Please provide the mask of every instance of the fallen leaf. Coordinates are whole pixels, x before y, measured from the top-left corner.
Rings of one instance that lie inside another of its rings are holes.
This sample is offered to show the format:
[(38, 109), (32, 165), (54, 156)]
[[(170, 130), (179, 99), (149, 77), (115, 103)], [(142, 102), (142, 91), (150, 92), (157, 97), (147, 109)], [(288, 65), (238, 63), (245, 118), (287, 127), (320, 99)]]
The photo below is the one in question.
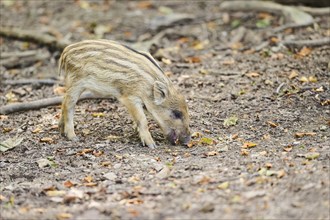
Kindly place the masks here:
[(287, 173), (283, 170), (279, 170), (281, 171), (278, 171), (277, 176), (277, 178), (281, 178), (285, 176), (286, 174)]
[(111, 162), (109, 161), (103, 161), (102, 163), (101, 161), (101, 166), (107, 167), (111, 165)]
[(241, 147), (246, 149), (247, 148), (252, 148), (257, 146), (257, 144), (252, 142), (246, 142), (242, 144), (244, 145)]
[(10, 92), (5, 95), (5, 96), (8, 102), (17, 102), (18, 100), (17, 96), (12, 92)]
[(168, 177), (169, 176), (171, 171), (169, 167), (167, 166), (163, 166), (163, 169), (159, 172), (156, 174), (156, 177), (160, 179), (164, 179)]
[(200, 63), (201, 61), (200, 57), (194, 56), (190, 57), (186, 57), (185, 60), (187, 63)]
[(72, 218), (72, 214), (68, 213), (60, 213), (56, 215), (56, 218), (57, 220), (70, 219)]
[(237, 124), (238, 118), (236, 116), (232, 116), (230, 117), (225, 119), (223, 123), (224, 126), (226, 127), (233, 126)]
[(308, 79), (308, 81), (313, 83), (317, 82), (317, 78), (314, 76), (309, 76)]
[(93, 152), (93, 149), (84, 149), (82, 150), (77, 152), (76, 155), (78, 156), (85, 155), (85, 154)]
[(268, 169), (272, 168), (272, 164), (271, 163), (267, 163), (266, 162), (265, 167)]
[(224, 182), (218, 185), (217, 188), (223, 190), (228, 189), (229, 185), (229, 182), (227, 181), (225, 182)]
[(66, 193), (66, 191), (58, 190), (48, 190), (47, 192), (46, 190), (46, 195), (50, 197), (60, 197), (65, 195)]
[(215, 144), (216, 143), (215, 140), (212, 139), (207, 137), (202, 137), (199, 141), (199, 143), (209, 145)]
[(94, 150), (93, 153), (93, 154), (95, 157), (99, 157), (104, 154), (104, 151), (98, 151)]
[(197, 138), (202, 137), (202, 134), (199, 132), (192, 132), (194, 133), (190, 136), (193, 138)]
[(32, 132), (33, 133), (39, 133), (43, 130), (39, 127), (35, 128)]
[(169, 59), (163, 57), (161, 60), (163, 63), (168, 65), (172, 64), (172, 61)]
[(200, 212), (206, 213), (211, 212), (213, 212), (215, 208), (215, 205), (212, 203), (210, 202), (205, 203), (207, 204), (203, 204), (201, 210), (200, 208)]
[(290, 80), (298, 76), (299, 76), (298, 72), (294, 70), (293, 69), (290, 73), (290, 75), (288, 77)]
[(74, 184), (69, 180), (68, 180), (64, 182), (63, 185), (68, 188), (70, 188), (74, 186)]
[(50, 144), (54, 142), (54, 140), (52, 138), (48, 137), (44, 137), (40, 139), (40, 142), (49, 143)]
[(38, 160), (37, 161), (39, 168), (43, 168), (48, 166), (52, 167), (56, 167), (57, 165), (53, 160), (46, 158), (48, 159), (42, 158)]
[(216, 151), (211, 151), (203, 154), (206, 156), (214, 156), (220, 154)]
[(309, 82), (308, 78), (306, 76), (303, 76), (298, 80), (303, 83)]
[(304, 46), (297, 54), (297, 55), (305, 57), (304, 56), (310, 55), (309, 54), (311, 53), (312, 49)]
[(259, 77), (261, 75), (259, 73), (255, 72), (248, 72), (250, 73), (246, 73), (245, 75), (251, 78)]
[(310, 152), (312, 153), (308, 153), (304, 155), (306, 159), (311, 160), (317, 159), (320, 155), (320, 153), (314, 152)]
[(278, 127), (278, 124), (275, 123), (271, 121), (267, 121), (268, 124), (272, 127)]
[(240, 155), (241, 154), (243, 156), (248, 156), (250, 154), (248, 150), (246, 149), (241, 149)]
[(231, 65), (235, 64), (235, 60), (232, 58), (228, 58), (230, 59), (226, 59), (221, 62), (222, 65)]
[(287, 152), (288, 152), (292, 151), (293, 147), (291, 146), (286, 146), (288, 147), (284, 147), (283, 150)]
[(55, 87), (53, 90), (54, 94), (59, 95), (64, 95), (66, 92), (66, 88), (64, 87), (62, 87), (58, 86), (60, 87)]
[(106, 115), (104, 113), (100, 112), (96, 112), (92, 113), (92, 116), (95, 117), (103, 117)]
[(83, 181), (87, 183), (89, 183), (93, 181), (93, 177), (89, 175), (89, 176), (84, 177)]
[(305, 136), (314, 136), (317, 134), (314, 132), (298, 132), (296, 133), (295, 134), (296, 139), (297, 138), (301, 138)]
[(137, 8), (144, 9), (148, 9), (152, 7), (153, 7), (153, 5), (152, 1), (139, 1), (137, 4)]
[(97, 183), (93, 182), (87, 182), (89, 183), (84, 183), (84, 186), (89, 187), (93, 187), (99, 185)]
[(22, 142), (24, 138), (18, 137), (12, 137), (14, 138), (9, 138), (6, 140), (2, 142), (0, 142), (0, 151), (3, 152), (4, 152), (13, 148), (17, 146)]

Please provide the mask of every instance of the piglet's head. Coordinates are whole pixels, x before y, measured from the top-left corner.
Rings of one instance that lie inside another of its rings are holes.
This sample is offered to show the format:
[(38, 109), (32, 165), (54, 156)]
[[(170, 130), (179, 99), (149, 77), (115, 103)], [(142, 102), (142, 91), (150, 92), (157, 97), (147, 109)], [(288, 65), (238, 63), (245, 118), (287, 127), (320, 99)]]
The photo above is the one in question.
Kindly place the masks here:
[(153, 97), (149, 107), (147, 106), (148, 111), (151, 113), (162, 129), (164, 134), (167, 138), (170, 143), (174, 145), (180, 143), (186, 146), (190, 140), (189, 117), (187, 104), (184, 97), (173, 87), (173, 85), (168, 85), (158, 81), (156, 81), (153, 86), (153, 91), (152, 93)]

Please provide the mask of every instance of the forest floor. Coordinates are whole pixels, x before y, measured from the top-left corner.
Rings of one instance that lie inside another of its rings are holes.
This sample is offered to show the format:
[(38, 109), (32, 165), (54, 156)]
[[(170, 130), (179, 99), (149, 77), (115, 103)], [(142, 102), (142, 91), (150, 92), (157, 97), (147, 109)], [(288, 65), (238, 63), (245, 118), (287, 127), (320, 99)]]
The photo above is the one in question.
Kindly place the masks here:
[[(132, 127), (132, 121), (125, 108), (116, 99), (97, 99), (80, 101), (76, 107), (75, 128), (80, 142), (69, 142), (58, 133), (58, 121), (60, 114), (60, 105), (33, 110), (0, 115), (0, 140), (3, 151), (0, 155), (0, 219), (109, 219), (227, 219), (330, 219), (330, 155), (329, 151), (330, 123), (330, 45), (289, 45), (282, 42), (305, 40), (312, 40), (330, 37), (329, 15), (313, 15), (315, 21), (312, 25), (274, 30), (285, 23), (281, 15), (254, 11), (223, 11), (220, 6), (221, 1), (192, 2), (188, 4), (182, 1), (129, 2), (115, 1), (26, 1), (1, 1), (1, 25), (48, 35), (59, 41), (74, 42), (85, 39), (104, 38), (132, 44), (136, 42), (149, 42), (161, 33), (161, 37), (153, 42), (150, 51), (169, 77), (187, 99), (193, 135), (193, 144), (189, 146), (171, 146), (165, 141), (157, 124), (150, 118), (150, 130), (158, 146), (157, 150), (141, 146), (138, 135)], [(0, 37), (1, 63), (0, 107), (15, 102), (25, 102), (63, 95), (63, 79), (57, 74), (57, 63), (61, 50), (31, 41)], [(17, 84), (22, 79), (51, 79), (54, 83)]]

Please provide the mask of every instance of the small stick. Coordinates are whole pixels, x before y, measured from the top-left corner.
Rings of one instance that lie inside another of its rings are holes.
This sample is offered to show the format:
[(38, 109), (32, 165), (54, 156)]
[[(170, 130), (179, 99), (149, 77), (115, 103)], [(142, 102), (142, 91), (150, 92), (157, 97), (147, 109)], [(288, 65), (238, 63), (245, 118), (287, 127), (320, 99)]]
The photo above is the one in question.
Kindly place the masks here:
[(59, 81), (51, 79), (21, 79), (19, 80), (6, 80), (2, 82), (2, 84), (7, 85), (19, 85), (36, 84), (49, 85), (53, 85), (57, 83), (59, 83)]
[[(47, 98), (39, 100), (29, 102), (19, 103), (14, 103), (3, 106), (0, 107), (0, 114), (10, 114), (15, 112), (31, 110), (38, 109), (50, 106), (57, 105), (61, 104), (63, 99), (62, 95), (57, 97)], [(90, 99), (105, 98), (103, 97), (95, 96), (94, 94), (90, 93), (83, 93), (79, 99), (79, 100)]]
[(283, 45), (295, 47), (301, 47), (305, 46), (310, 47), (314, 47), (326, 45), (330, 45), (330, 39), (327, 37), (324, 38), (311, 40), (299, 40), (291, 41), (293, 40), (283, 41), (282, 43)]

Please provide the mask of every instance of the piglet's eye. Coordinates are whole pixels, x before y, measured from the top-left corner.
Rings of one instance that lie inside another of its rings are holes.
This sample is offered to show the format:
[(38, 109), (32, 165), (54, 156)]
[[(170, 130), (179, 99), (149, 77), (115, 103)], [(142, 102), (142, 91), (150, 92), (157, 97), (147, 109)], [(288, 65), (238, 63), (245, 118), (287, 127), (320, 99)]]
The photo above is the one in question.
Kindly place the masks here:
[(174, 120), (175, 119), (182, 119), (183, 115), (181, 111), (177, 110), (173, 110), (172, 112)]

